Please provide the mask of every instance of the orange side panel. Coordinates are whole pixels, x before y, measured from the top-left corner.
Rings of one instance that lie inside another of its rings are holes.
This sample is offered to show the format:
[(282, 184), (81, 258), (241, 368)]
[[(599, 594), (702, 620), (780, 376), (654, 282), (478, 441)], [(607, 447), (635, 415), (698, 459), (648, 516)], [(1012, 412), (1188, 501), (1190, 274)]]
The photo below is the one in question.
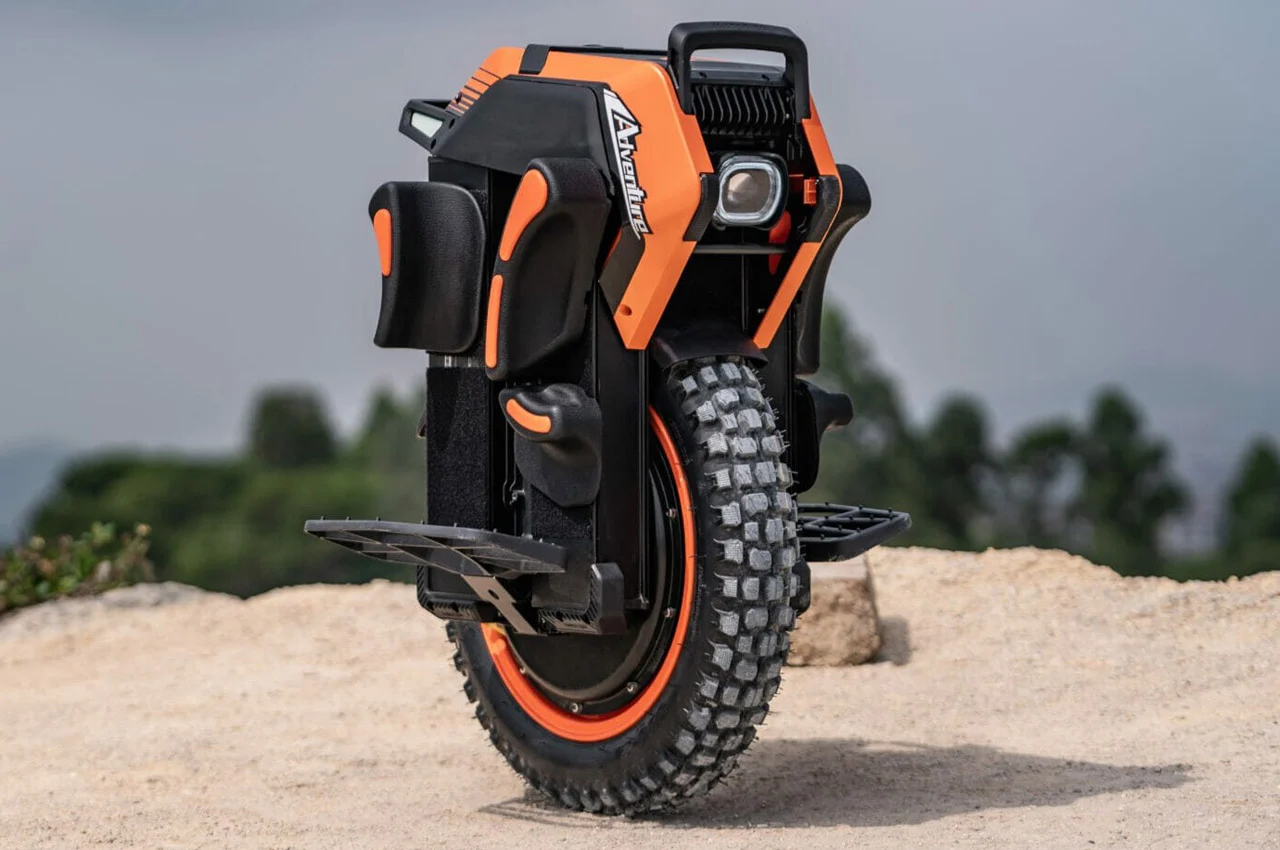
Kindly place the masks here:
[[(761, 349), (767, 349), (772, 342), (812, 265), (821, 241), (802, 243), (791, 263), (753, 338), (754, 343)], [(802, 120), (802, 126), (820, 175), (838, 177), (838, 171), (816, 109), (811, 98), (810, 107), (810, 118)], [(842, 199), (843, 189), (841, 185), (841, 198), (837, 198), (837, 210)]]
[(614, 315), (622, 340), (628, 349), (645, 349), (654, 332), (695, 245), (682, 239), (701, 197), (700, 175), (714, 171), (695, 117), (682, 113), (669, 75), (661, 66), (646, 60), (631, 60), (551, 51), (540, 75), (552, 78), (604, 82), (617, 94), (641, 128), (635, 139), (634, 161), (638, 186), (644, 191), (643, 210), (650, 232), (643, 235), (644, 251)]
[[(714, 172), (695, 117), (681, 112), (670, 77), (660, 65), (644, 59), (625, 59), (551, 51), (539, 77), (605, 83), (625, 104), (640, 128), (633, 157), (638, 185), (644, 192), (644, 214), (649, 232), (642, 235), (644, 251), (614, 315), (622, 340), (629, 349), (643, 350), (650, 340), (695, 246), (682, 238), (701, 198), (700, 175)], [(518, 74), (524, 49), (507, 47), (493, 51), (467, 85), (474, 88), (477, 81), (488, 86), (500, 78)], [(467, 108), (456, 101), (451, 106), (456, 112)]]
[(515, 398), (510, 398), (505, 405), (506, 412), (516, 424), (529, 431), (540, 434), (548, 434), (551, 430), (552, 422), (549, 416), (535, 414), (523, 407)]
[(549, 193), (549, 187), (544, 175), (536, 169), (530, 169), (524, 175), (515, 195), (504, 226), (499, 248), (499, 256), (504, 263), (510, 260), (517, 241), (528, 225), (545, 207)]
[(381, 266), (382, 277), (390, 276), (392, 268), (392, 219), (389, 209), (378, 209), (373, 218), (373, 225), (378, 246)]
[(498, 337), (503, 279), (501, 275), (495, 275), (492, 280), (487, 308), (485, 348), (485, 363), (488, 368), (496, 368), (498, 360)]

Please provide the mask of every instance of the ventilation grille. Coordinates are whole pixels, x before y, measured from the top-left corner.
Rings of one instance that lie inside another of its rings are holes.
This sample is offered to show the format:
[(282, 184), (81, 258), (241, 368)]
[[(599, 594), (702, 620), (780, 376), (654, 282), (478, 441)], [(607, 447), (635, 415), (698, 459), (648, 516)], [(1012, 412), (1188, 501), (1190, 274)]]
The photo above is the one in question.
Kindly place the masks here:
[(705, 136), (732, 137), (747, 139), (777, 138), (791, 135), (794, 130), (794, 115), (792, 107), (792, 92), (788, 89), (764, 86), (713, 84), (700, 84), (693, 87), (694, 113)]

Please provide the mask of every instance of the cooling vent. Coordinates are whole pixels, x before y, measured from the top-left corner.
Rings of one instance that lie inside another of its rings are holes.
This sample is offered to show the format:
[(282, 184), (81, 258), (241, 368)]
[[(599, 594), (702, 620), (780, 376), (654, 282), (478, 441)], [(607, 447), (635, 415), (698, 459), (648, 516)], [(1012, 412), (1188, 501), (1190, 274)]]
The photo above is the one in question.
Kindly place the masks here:
[(735, 137), (745, 139), (775, 138), (790, 135), (794, 129), (794, 116), (792, 108), (792, 92), (787, 89), (764, 86), (709, 84), (694, 84), (694, 111), (704, 136)]

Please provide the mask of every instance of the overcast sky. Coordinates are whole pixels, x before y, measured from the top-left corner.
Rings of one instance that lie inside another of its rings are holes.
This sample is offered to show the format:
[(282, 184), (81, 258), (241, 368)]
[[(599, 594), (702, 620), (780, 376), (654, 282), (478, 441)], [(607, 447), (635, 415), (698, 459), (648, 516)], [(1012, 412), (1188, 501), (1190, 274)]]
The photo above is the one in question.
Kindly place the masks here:
[(377, 381), (411, 386), (423, 359), (372, 347), (379, 278), (366, 204), (378, 183), (422, 174), (420, 150), (395, 132), (400, 108), (408, 98), (451, 96), (492, 47), (533, 41), (663, 47), (669, 26), (682, 19), (730, 18), (788, 23), (809, 43), (815, 95), (837, 158), (861, 169), (873, 190), (874, 212), (844, 243), (829, 287), (854, 313), (921, 413), (952, 389), (973, 390), (990, 399), (1004, 427), (1036, 414), (1079, 410), (1090, 387), (1121, 379), (1160, 416), (1179, 394), (1200, 393), (1183, 410), (1238, 405), (1251, 429), (1275, 412), (1248, 400), (1280, 397), (1278, 386), (1280, 223), (1280, 5), (1269, 0), (1118, 2), (759, 2), (448, 2), (397, 0), (0, 0), (0, 446), (30, 438), (210, 448), (234, 444), (250, 392), (266, 382), (299, 381), (322, 385), (342, 422), (351, 424)]

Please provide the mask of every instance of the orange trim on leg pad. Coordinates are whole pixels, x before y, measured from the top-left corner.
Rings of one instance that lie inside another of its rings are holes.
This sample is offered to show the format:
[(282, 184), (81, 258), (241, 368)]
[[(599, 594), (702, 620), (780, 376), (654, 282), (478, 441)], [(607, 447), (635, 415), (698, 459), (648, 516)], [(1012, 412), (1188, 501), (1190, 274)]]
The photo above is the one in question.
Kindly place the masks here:
[(503, 282), (503, 275), (495, 275), (492, 280), (487, 308), (485, 347), (485, 363), (488, 368), (496, 367), (498, 360), (498, 340)]
[(373, 215), (373, 226), (378, 245), (381, 267), (381, 273), (383, 277), (390, 277), (392, 269), (392, 219), (390, 211), (386, 209), (380, 209)]
[(506, 402), (505, 410), (510, 419), (520, 427), (537, 434), (545, 434), (550, 433), (552, 426), (552, 421), (549, 416), (536, 414), (526, 409), (515, 398), (511, 398)]
[(512, 202), (504, 227), (499, 248), (499, 257), (504, 262), (510, 261), (516, 244), (531, 221), (545, 208), (549, 194), (549, 187), (545, 176), (536, 169), (529, 169), (524, 175)]

